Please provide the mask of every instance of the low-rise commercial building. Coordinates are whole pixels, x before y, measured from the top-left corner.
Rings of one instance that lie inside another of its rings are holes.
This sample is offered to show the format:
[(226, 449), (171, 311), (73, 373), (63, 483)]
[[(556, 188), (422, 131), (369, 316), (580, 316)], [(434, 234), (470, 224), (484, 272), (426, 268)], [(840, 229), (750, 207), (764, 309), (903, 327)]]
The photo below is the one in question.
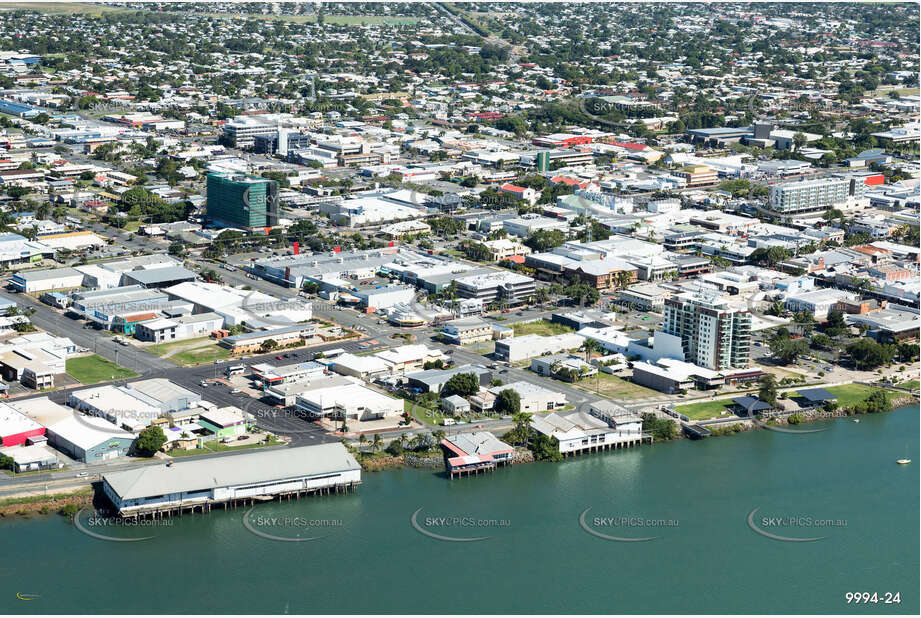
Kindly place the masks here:
[(199, 413), (198, 424), (209, 431), (220, 439), (236, 437), (245, 434), (249, 427), (248, 415), (238, 408), (233, 406), (228, 406), (209, 410), (204, 410)]
[(460, 345), (465, 345), (490, 341), (493, 339), (493, 329), (490, 323), (482, 319), (474, 317), (469, 317), (444, 322), (441, 334), (453, 343)]
[(275, 347), (287, 347), (304, 343), (306, 339), (312, 338), (316, 333), (315, 325), (299, 324), (268, 330), (254, 332), (222, 338), (218, 344), (229, 349), (235, 354), (252, 352), (260, 349), (268, 342), (274, 342)]
[(534, 413), (564, 408), (567, 404), (567, 400), (564, 394), (524, 381), (517, 381), (509, 384), (489, 388), (487, 391), (494, 396), (505, 390), (513, 390), (520, 396), (520, 412)]
[(74, 459), (88, 463), (107, 460), (128, 454), (136, 437), (133, 433), (127, 432), (103, 418), (74, 414), (46, 427), (49, 444)]
[(342, 385), (316, 388), (298, 394), (295, 401), (295, 407), (311, 418), (326, 418), (338, 421), (365, 421), (394, 418), (402, 414), (404, 410), (403, 400), (390, 397), (366, 386), (358, 380), (350, 378), (350, 383)]
[(30, 438), (45, 435), (45, 427), (20, 411), (4, 403), (0, 403), (0, 438), (4, 447), (22, 445)]
[(575, 333), (564, 333), (556, 336), (544, 336), (535, 334), (518, 336), (496, 342), (495, 353), (496, 358), (508, 362), (517, 362), (529, 359), (533, 357), (549, 354), (555, 354), (578, 348), (582, 345), (584, 338)]
[(32, 293), (52, 290), (77, 288), (83, 286), (84, 274), (74, 268), (64, 267), (44, 270), (25, 271), (15, 274), (10, 281), (13, 287), (19, 292)]
[(283, 449), (236, 455), (233, 467), (218, 459), (184, 461), (156, 466), (149, 466), (103, 475), (103, 491), (120, 514), (126, 516), (199, 508), (208, 509), (213, 505), (260, 497), (318, 492), (322, 490), (347, 490), (361, 483), (361, 468), (353, 456), (339, 443)]
[(458, 295), (462, 298), (475, 298), (480, 300), (485, 304), (496, 302), (515, 305), (525, 302), (532, 297), (536, 290), (536, 284), (533, 278), (515, 273), (502, 271), (488, 274), (460, 277), (455, 280)]
[(640, 422), (626, 422), (620, 427), (613, 427), (593, 415), (582, 412), (573, 412), (569, 414), (552, 413), (545, 416), (532, 417), (530, 424), (536, 431), (546, 436), (556, 438), (559, 444), (560, 453), (565, 456), (587, 452), (596, 452), (613, 448), (633, 446), (642, 442), (644, 438), (641, 428), (641, 420), (636, 417)]
[(53, 451), (43, 444), (34, 444), (29, 446), (18, 446), (0, 449), (0, 454), (10, 457), (13, 461), (13, 469), (17, 473), (57, 469), (60, 465), (58, 457)]
[(440, 443), (444, 456), (445, 466), (450, 477), (473, 474), (493, 469), (500, 465), (506, 465), (512, 463), (515, 451), (513, 447), (503, 442), (487, 431), (479, 431), (459, 434), (445, 438)]

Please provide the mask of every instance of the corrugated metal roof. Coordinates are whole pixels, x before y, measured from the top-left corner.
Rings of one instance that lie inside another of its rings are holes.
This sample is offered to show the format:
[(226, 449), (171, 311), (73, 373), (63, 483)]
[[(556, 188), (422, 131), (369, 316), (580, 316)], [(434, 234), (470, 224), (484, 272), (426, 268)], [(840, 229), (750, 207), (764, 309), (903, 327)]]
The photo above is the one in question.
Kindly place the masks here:
[(126, 500), (176, 493), (282, 480), (292, 478), (359, 470), (360, 466), (353, 456), (339, 443), (327, 444), (236, 455), (230, 458), (216, 458), (174, 463), (170, 466), (160, 465), (106, 474), (103, 478), (121, 499)]

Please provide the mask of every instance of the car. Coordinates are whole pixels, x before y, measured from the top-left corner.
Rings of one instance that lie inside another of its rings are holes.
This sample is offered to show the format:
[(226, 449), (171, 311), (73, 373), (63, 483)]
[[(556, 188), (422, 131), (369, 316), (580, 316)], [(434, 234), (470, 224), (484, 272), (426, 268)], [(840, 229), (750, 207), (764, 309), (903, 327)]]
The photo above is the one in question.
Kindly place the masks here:
[(236, 394), (241, 392), (240, 389), (236, 388), (234, 388), (230, 391), (232, 395), (233, 394)]
[(219, 359), (214, 361), (215, 364), (223, 364), (225, 361), (223, 359)]
[(84, 478), (88, 476), (87, 472), (80, 472), (75, 475), (75, 477), (81, 478)]
[(277, 360), (283, 360), (283, 357), (280, 355), (278, 355), (274, 358)]
[(482, 429), (485, 427), (481, 424), (477, 424), (479, 425), (475, 425), (474, 428), (478, 429)]
[(508, 369), (503, 369), (499, 371), (500, 374), (504, 374), (508, 373)]
[(209, 384), (207, 381), (203, 380), (200, 383), (201, 388), (202, 387), (206, 387), (210, 385)]
[(238, 441), (246, 440), (250, 437), (247, 435), (242, 435), (237, 438)]

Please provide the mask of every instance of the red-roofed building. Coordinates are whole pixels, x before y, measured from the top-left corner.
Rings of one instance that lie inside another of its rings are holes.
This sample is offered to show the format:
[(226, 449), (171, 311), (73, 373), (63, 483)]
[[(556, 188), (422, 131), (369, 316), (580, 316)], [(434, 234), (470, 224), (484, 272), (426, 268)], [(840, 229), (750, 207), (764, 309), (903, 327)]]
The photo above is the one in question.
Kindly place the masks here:
[(505, 113), (493, 112), (476, 112), (468, 114), (469, 117), (477, 120), (486, 121), (492, 121), (500, 119), (505, 117)]
[(555, 185), (560, 184), (564, 184), (570, 187), (577, 187), (583, 189), (590, 184), (590, 181), (581, 181), (565, 176), (556, 176), (550, 179), (551, 184)]
[(513, 447), (499, 440), (491, 433), (486, 430), (477, 432), (465, 433), (446, 438), (441, 443), (446, 468), (450, 476), (469, 474), (493, 469), (499, 465), (511, 464), (515, 451)]
[(499, 186), (498, 189), (500, 193), (509, 193), (520, 199), (527, 201), (531, 205), (535, 204), (539, 196), (539, 194), (535, 189), (522, 187), (510, 183), (506, 183)]
[(592, 136), (567, 134), (553, 134), (532, 138), (531, 144), (540, 147), (571, 147), (579, 145), (584, 145), (591, 144), (593, 140)]
[(630, 150), (638, 152), (646, 150), (649, 147), (645, 144), (636, 143), (630, 142), (619, 142), (615, 141), (610, 143), (613, 146)]

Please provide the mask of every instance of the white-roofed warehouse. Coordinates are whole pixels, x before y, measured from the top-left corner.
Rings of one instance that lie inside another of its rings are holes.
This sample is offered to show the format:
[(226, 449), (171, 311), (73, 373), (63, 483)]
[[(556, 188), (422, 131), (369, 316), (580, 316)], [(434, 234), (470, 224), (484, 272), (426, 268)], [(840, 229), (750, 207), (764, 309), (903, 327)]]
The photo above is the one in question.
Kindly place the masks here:
[(326, 444), (235, 455), (231, 464), (226, 458), (204, 459), (144, 467), (103, 475), (103, 490), (121, 515), (144, 515), (158, 513), (180, 513), (184, 510), (208, 510), (213, 504), (257, 501), (280, 495), (348, 490), (361, 482), (359, 464), (341, 443)]

